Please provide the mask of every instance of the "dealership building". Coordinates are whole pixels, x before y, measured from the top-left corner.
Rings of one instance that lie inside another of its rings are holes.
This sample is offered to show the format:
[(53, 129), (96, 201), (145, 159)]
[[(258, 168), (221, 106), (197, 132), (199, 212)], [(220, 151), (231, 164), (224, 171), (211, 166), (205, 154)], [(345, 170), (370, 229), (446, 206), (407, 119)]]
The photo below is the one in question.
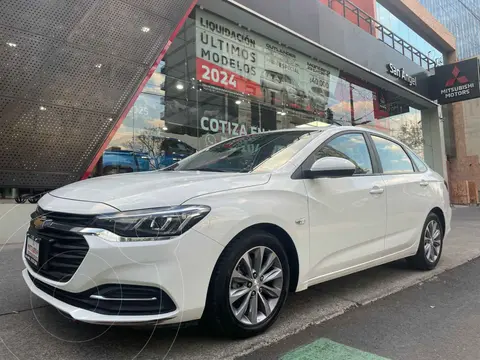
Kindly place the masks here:
[[(37, 2), (30, 0), (7, 0), (8, 5), (0, 9), (0, 77), (0, 134), (0, 187), (5, 198), (30, 189), (45, 190), (90, 177), (165, 167), (199, 150), (233, 136), (303, 126), (350, 125), (372, 128), (400, 139), (422, 156), (428, 165), (445, 177), (456, 171), (452, 161), (459, 127), (463, 122), (462, 101), (478, 96), (478, 59), (453, 65), (457, 60), (455, 38), (416, 0), (228, 0), (104, 0), (77, 0), (66, 2)], [(462, 180), (451, 184), (455, 202), (468, 202), (468, 180), (464, 189)], [(408, 173), (408, 166), (397, 170)]]

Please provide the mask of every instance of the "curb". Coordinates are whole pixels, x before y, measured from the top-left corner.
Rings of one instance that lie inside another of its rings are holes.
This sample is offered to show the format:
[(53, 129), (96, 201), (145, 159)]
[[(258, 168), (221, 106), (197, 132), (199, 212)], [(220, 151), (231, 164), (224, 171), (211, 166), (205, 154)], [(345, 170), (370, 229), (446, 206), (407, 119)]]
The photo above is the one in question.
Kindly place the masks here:
[(274, 338), (267, 339), (258, 344), (255, 345), (246, 350), (230, 356), (225, 359), (234, 360), (250, 354), (262, 348), (272, 345), (309, 328), (309, 327), (319, 325), (327, 321), (342, 315), (354, 309), (362, 307), (414, 286), (423, 284), (425, 282), (433, 280), (439, 275), (443, 273), (468, 263), (480, 257), (480, 252), (452, 266), (432, 270), (424, 273), (425, 275), (415, 280), (408, 282), (397, 288), (392, 289), (378, 296), (367, 299), (361, 302), (356, 302), (346, 298), (340, 298), (336, 295), (332, 295), (340, 299), (352, 303), (348, 306), (346, 306), (342, 309), (331, 313), (319, 319), (313, 320), (294, 330), (283, 334)]

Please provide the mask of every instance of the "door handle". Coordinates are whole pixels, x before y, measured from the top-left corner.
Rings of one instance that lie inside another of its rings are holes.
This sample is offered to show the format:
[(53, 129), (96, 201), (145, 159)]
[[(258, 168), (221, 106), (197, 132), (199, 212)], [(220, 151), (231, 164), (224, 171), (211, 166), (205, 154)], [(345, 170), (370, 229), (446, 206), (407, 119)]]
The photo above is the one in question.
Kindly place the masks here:
[(429, 184), (426, 180), (422, 180), (419, 184), (420, 186), (425, 187), (429, 185)]
[(373, 195), (379, 195), (384, 193), (384, 189), (379, 187), (376, 187), (376, 186), (372, 188), (369, 193)]

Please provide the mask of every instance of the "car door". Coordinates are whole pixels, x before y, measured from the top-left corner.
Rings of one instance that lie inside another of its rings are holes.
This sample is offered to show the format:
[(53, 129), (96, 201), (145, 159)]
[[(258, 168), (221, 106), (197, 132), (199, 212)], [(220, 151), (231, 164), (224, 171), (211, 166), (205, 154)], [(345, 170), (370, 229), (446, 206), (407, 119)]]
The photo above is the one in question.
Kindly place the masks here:
[(379, 135), (371, 135), (371, 139), (378, 156), (386, 187), (387, 201), (387, 224), (385, 240), (386, 252), (393, 253), (405, 250), (417, 244), (427, 215), (429, 213), (433, 196), (430, 192), (428, 180), (424, 172), (420, 172), (402, 145)]
[(381, 175), (378, 171), (363, 131), (339, 133), (328, 140), (316, 150), (304, 164), (304, 168), (309, 168), (318, 159), (331, 156), (344, 158), (353, 162), (358, 167), (354, 176), (331, 178), (305, 179), (305, 185), (309, 200), (310, 247), (311, 279), (312, 283), (341, 275), (342, 271), (366, 263), (379, 257), (384, 250), (384, 239), (386, 227), (386, 200), (385, 185)]

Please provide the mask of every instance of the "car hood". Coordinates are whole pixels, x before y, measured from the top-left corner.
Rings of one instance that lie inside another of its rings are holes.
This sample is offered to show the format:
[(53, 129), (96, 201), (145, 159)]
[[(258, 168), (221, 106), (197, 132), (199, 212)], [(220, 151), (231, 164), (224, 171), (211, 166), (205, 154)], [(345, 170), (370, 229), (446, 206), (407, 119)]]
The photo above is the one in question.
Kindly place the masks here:
[(121, 211), (179, 205), (192, 198), (211, 193), (266, 184), (269, 180), (270, 174), (217, 173), (189, 171), (154, 171), (150, 172), (133, 173), (100, 177), (77, 182), (52, 191), (50, 195), (58, 198), (107, 204)]

